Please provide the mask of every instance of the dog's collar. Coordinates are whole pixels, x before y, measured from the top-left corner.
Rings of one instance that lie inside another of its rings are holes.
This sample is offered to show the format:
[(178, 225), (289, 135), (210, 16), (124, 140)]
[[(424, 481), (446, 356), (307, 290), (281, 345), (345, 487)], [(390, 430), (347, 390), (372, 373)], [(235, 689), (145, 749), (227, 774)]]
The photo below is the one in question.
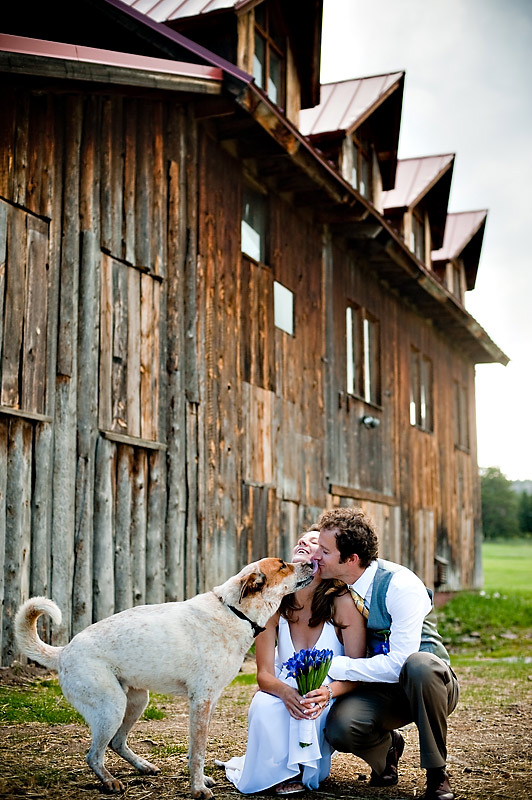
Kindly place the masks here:
[(229, 609), (238, 617), (248, 622), (252, 627), (254, 634), (255, 639), (259, 634), (265, 630), (265, 628), (259, 625), (244, 614), (244, 613), (234, 606), (230, 605), (224, 603), (223, 599), (216, 595), (222, 604), (223, 604)]

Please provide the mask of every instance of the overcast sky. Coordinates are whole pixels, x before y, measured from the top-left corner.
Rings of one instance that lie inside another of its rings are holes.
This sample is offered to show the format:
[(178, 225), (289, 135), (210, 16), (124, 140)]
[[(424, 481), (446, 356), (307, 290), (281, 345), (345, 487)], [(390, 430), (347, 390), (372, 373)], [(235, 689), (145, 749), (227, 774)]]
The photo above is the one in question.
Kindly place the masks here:
[(322, 43), (322, 83), (404, 70), (406, 77), (399, 148), (399, 158), (456, 152), (449, 211), (489, 210), (476, 287), (466, 295), (466, 307), (511, 360), (507, 368), (496, 364), (476, 366), (478, 461), (480, 467), (498, 466), (509, 479), (532, 479), (532, 201), (532, 0), (324, 0)]

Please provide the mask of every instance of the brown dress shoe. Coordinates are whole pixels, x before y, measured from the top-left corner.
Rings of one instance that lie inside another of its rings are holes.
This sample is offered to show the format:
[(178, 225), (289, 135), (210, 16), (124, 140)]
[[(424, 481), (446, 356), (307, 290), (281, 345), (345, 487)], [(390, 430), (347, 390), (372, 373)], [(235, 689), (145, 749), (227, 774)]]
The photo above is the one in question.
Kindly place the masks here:
[[(397, 768), (398, 762), (403, 753), (405, 744), (404, 740), (401, 734), (396, 731), (391, 731), (392, 743), (388, 751), (386, 759), (386, 765), (382, 774), (378, 774), (372, 769), (369, 785), (381, 787), (392, 786), (398, 783), (398, 772)], [(447, 800), (444, 797), (440, 800)]]
[(451, 789), (448, 776), (444, 769), (440, 770), (433, 769), (435, 770), (427, 770), (427, 786), (425, 796), (425, 800), (455, 800), (455, 794)]

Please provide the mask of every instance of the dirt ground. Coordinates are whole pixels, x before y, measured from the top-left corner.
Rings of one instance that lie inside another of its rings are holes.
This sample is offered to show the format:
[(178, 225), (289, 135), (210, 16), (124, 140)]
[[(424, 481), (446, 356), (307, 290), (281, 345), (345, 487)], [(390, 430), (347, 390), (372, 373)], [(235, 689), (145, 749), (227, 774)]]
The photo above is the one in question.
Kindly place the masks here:
[[(532, 794), (531, 726), (532, 676), (524, 700), (512, 703), (511, 687), (504, 707), (479, 711), (480, 706), (461, 702), (449, 721), (449, 769), (452, 785), (458, 797), (464, 800), (486, 800), (490, 798), (509, 800), (529, 800)], [(0, 730), (0, 798), (45, 798), (49, 800), (97, 800), (103, 796), (99, 783), (85, 763), (84, 756), (90, 741), (88, 728), (78, 724), (54, 725), (35, 723), (20, 725), (1, 725)], [(134, 749), (160, 766), (161, 774), (144, 778), (113, 753), (108, 754), (106, 765), (126, 784), (125, 798), (131, 800), (171, 800), (189, 797), (186, 751), (187, 747), (187, 702), (179, 698), (168, 702), (166, 719), (139, 722), (129, 738)], [(409, 726), (403, 731), (407, 744), (400, 766), (399, 785), (389, 789), (374, 789), (368, 786), (369, 768), (364, 762), (350, 755), (339, 754), (334, 757), (330, 776), (314, 794), (321, 798), (359, 800), (386, 798), (390, 800), (409, 800), (423, 797), (425, 773), (418, 766), (418, 745), (416, 727)], [(215, 796), (220, 800), (233, 800), (241, 796), (226, 780), (222, 770), (214, 765), (214, 759), (223, 759), (244, 753), (247, 733), (247, 708), (255, 690), (254, 686), (236, 685), (226, 689), (217, 707), (210, 730), (205, 771), (216, 779)], [(5, 669), (0, 672), (0, 683), (24, 685), (45, 674), (45, 670), (28, 667), (17, 674)], [(458, 675), (463, 688), (476, 680), (465, 667)], [(251, 658), (244, 663), (243, 671), (251, 673), (255, 668)]]

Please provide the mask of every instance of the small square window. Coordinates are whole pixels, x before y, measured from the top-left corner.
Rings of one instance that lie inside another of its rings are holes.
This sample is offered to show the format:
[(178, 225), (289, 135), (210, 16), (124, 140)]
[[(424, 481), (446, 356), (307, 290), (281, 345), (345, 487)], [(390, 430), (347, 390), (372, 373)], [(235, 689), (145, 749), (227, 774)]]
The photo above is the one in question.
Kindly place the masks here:
[(265, 259), (266, 221), (265, 199), (262, 195), (245, 185), (243, 189), (242, 208), (241, 237), (241, 250), (255, 260), (264, 263)]
[(291, 291), (281, 284), (276, 281), (274, 283), (274, 323), (276, 327), (291, 335), (294, 335), (294, 296)]

